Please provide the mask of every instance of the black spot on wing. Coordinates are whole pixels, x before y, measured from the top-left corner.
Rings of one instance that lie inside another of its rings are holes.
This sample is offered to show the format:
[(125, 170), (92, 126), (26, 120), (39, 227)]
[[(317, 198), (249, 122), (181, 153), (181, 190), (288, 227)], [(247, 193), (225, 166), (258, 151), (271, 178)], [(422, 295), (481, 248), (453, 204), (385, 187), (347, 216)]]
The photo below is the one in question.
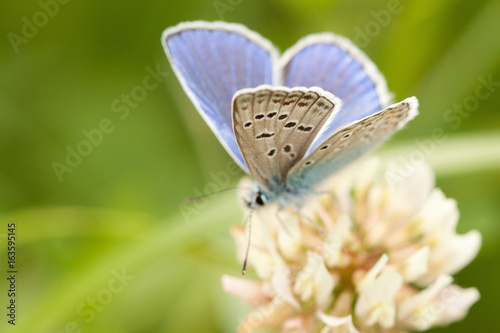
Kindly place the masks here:
[(258, 120), (262, 119), (263, 117), (264, 119), (264, 114), (257, 114), (256, 116), (255, 114), (255, 119)]
[(254, 138), (259, 139), (268, 138), (273, 136), (276, 134), (274, 133), (262, 133), (258, 135)]
[[(308, 132), (312, 130), (313, 128), (313, 126), (308, 126), (306, 127), (302, 125), (300, 125), (297, 129), (297, 130), (305, 132)], [(285, 126), (286, 128), (286, 125)]]
[(290, 128), (295, 126), (296, 124), (297, 123), (292, 121), (287, 123), (283, 126), (286, 128)]

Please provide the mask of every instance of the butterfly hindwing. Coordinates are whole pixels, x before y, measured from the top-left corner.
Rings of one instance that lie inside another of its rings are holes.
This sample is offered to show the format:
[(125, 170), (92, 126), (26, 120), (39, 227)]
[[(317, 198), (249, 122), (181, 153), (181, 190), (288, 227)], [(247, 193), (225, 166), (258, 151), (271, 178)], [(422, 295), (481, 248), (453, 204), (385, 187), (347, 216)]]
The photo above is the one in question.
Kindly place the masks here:
[(184, 89), (204, 119), (229, 153), (241, 167), (248, 172), (241, 153), (238, 148), (232, 129), (231, 100), (235, 92), (243, 88), (267, 84), (273, 84), (273, 65), (278, 53), (268, 41), (241, 25), (221, 22), (199, 22), (182, 23), (163, 32), (162, 42), (168, 58)]
[(406, 123), (417, 115), (418, 111), (418, 101), (414, 96), (401, 102), (388, 107), (381, 111), (358, 121), (344, 126), (338, 130), (329, 138), (320, 144), (312, 153), (302, 160), (290, 171), (288, 180), (292, 186), (312, 186), (326, 177), (332, 174), (365, 153), (379, 145), (397, 131), (403, 127)]
[(283, 87), (260, 86), (256, 88), (240, 90), (233, 98), (233, 123), (236, 139), (251, 174), (266, 190), (273, 192), (284, 182), (289, 170), (303, 157), (309, 145), (328, 118), (334, 115), (340, 107), (341, 101), (331, 94), (318, 88), (295, 88), (291, 89)]
[(340, 98), (344, 104), (337, 116), (327, 123), (309, 148), (307, 154), (309, 154), (336, 131), (340, 126), (366, 117), (386, 107), (390, 100), (390, 96), (385, 79), (371, 60), (351, 42), (346, 38), (329, 33), (324, 33), (308, 36), (300, 41), (283, 55), (281, 62), (285, 86), (318, 86)]

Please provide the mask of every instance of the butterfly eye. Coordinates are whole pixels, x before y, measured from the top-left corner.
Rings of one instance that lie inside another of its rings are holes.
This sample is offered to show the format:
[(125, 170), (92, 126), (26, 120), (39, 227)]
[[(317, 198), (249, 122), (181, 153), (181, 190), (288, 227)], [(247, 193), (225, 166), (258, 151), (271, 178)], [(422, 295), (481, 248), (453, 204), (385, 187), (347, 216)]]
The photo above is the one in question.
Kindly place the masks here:
[(257, 205), (262, 206), (264, 206), (267, 201), (267, 199), (263, 193), (259, 191), (257, 194), (255, 201)]

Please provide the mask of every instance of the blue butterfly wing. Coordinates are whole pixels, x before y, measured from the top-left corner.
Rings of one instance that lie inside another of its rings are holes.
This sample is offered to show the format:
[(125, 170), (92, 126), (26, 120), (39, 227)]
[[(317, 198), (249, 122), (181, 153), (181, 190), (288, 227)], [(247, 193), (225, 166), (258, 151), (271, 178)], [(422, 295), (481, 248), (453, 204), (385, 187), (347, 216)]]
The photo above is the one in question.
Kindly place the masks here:
[(330, 175), (334, 173), (364, 154), (380, 145), (392, 135), (418, 114), (418, 100), (414, 97), (410, 97), (399, 103), (390, 106), (383, 110), (353, 123), (347, 124), (338, 129), (331, 137), (326, 140), (308, 156), (295, 165), (289, 173), (287, 181), (290, 187), (298, 189), (305, 188), (311, 188)]
[(368, 57), (346, 38), (327, 33), (307, 36), (285, 53), (282, 59), (282, 66), (284, 73), (284, 85), (289, 86), (318, 86), (340, 98), (343, 103), (342, 109), (326, 123), (307, 151), (307, 156), (343, 125), (364, 118), (377, 112), (386, 107), (389, 102), (390, 98), (385, 79)]
[(162, 42), (168, 58), (181, 84), (197, 109), (224, 147), (236, 162), (248, 173), (248, 169), (238, 147), (232, 127), (231, 102), (234, 93), (240, 89), (273, 83), (273, 63), (278, 55), (272, 44), (260, 36), (241, 25), (218, 22), (205, 22), (199, 21), (183, 23), (168, 29), (163, 33)]

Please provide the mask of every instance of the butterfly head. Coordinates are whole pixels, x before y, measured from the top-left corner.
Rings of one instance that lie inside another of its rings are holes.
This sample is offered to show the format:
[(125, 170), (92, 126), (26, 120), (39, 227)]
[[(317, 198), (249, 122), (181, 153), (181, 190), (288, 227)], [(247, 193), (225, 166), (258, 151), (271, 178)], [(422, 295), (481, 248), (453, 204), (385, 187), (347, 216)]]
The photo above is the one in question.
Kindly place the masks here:
[(246, 199), (245, 202), (248, 208), (253, 209), (258, 207), (262, 207), (266, 205), (270, 202), (270, 198), (266, 191), (262, 188), (259, 184), (255, 183), (252, 189), (249, 199)]
[(255, 198), (255, 204), (258, 206), (264, 206), (267, 202), (267, 198), (265, 194), (263, 192), (259, 191), (258, 191)]

